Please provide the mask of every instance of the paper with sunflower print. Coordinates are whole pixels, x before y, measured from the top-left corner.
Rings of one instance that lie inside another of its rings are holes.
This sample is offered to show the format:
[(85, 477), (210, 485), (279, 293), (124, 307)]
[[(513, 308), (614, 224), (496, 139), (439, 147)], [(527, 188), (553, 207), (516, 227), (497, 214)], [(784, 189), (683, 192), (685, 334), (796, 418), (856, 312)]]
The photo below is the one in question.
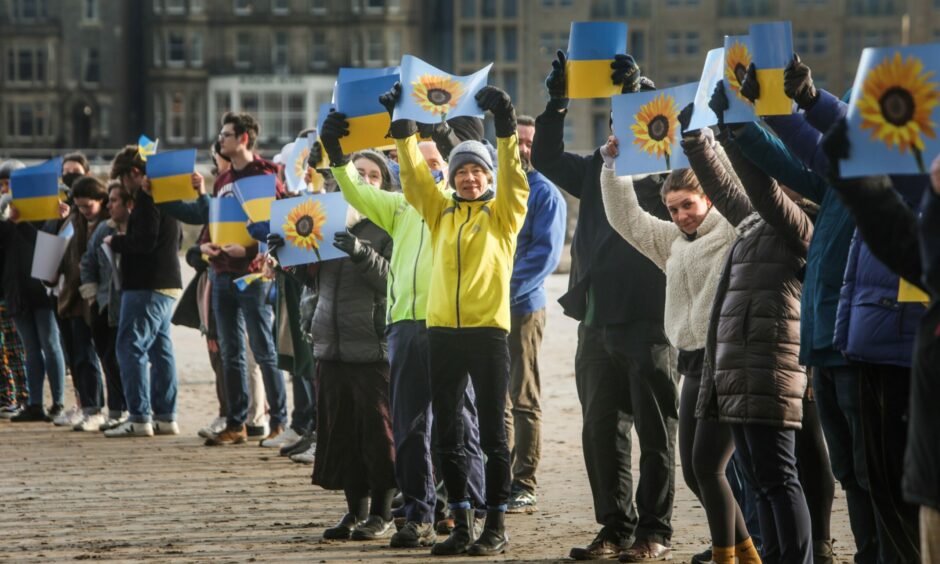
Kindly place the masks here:
[(707, 54), (701, 78), (698, 84), (694, 101), (694, 111), (689, 126), (690, 131), (713, 126), (718, 124), (718, 119), (716, 115), (710, 108), (708, 104), (716, 86), (721, 79), (724, 68), (724, 48), (711, 49)]
[(333, 246), (332, 241), (336, 232), (345, 231), (348, 205), (340, 193), (318, 194), (278, 200), (271, 204), (271, 215), (270, 228), (272, 233), (280, 234), (286, 245), (277, 252), (278, 260), (282, 266), (293, 266), (342, 258), (348, 256)]
[(840, 163), (840, 174), (847, 178), (880, 174), (924, 174), (940, 151), (937, 129), (940, 118), (940, 43), (904, 47), (868, 48), (863, 51), (852, 91), (847, 115), (850, 158)]
[(467, 116), (482, 118), (484, 114), (477, 104), (475, 96), (487, 83), (492, 63), (480, 70), (468, 76), (456, 76), (442, 71), (411, 55), (405, 55), (401, 62), (401, 73), (402, 93), (393, 113), (393, 120), (407, 119), (426, 124), (439, 123), (454, 117)]
[(653, 91), (619, 95), (612, 97), (613, 131), (619, 142), (619, 154), (615, 161), (615, 168), (619, 176), (655, 173), (688, 167), (689, 163), (680, 145), (681, 137), (678, 115), (683, 108), (694, 100), (698, 83), (689, 84)]
[(740, 86), (752, 61), (752, 48), (749, 36), (725, 36), (724, 49), (724, 67), (722, 79), (724, 88), (730, 106), (724, 113), (724, 123), (743, 123), (757, 121), (754, 105), (746, 98), (740, 94)]
[(760, 96), (755, 103), (755, 111), (759, 116), (792, 114), (793, 101), (783, 92), (784, 69), (791, 60), (793, 51), (791, 22), (777, 22), (753, 24), (749, 27), (749, 39), (751, 44), (753, 61), (756, 67), (758, 82), (760, 86)]
[(304, 181), (307, 167), (307, 162), (311, 149), (317, 138), (317, 133), (310, 133), (307, 135), (296, 139), (285, 156), (284, 165), (285, 178), (289, 191), (294, 192), (299, 192), (306, 189), (306, 185)]

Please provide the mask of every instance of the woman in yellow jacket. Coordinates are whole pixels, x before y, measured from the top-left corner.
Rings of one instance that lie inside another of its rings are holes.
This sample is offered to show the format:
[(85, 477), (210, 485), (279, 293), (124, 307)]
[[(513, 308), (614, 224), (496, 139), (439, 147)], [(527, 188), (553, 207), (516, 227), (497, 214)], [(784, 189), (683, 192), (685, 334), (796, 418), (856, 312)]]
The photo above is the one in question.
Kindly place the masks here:
[[(505, 552), (508, 543), (503, 519), (510, 494), (510, 459), (504, 420), (509, 374), (508, 332), (510, 328), (509, 288), (517, 235), (524, 222), (529, 189), (519, 156), (515, 114), (509, 95), (496, 87), (486, 87), (475, 97), (481, 109), (493, 112), (497, 137), (498, 171), (494, 187), (494, 166), (487, 146), (475, 141), (466, 141), (454, 147), (449, 158), (449, 186), (453, 192), (437, 185), (418, 148), (415, 122), (406, 119), (392, 122), (391, 134), (396, 140), (404, 197), (426, 220), (431, 236), (434, 263), (429, 291), (427, 323), (429, 335), (434, 447), (455, 517), (455, 527), (449, 538), (431, 548), (434, 555), (463, 554), (485, 556)], [(464, 460), (462, 419), (460, 415), (468, 374), (475, 388), (482, 449), (487, 457), (485, 472), (487, 515), (482, 533), (475, 540), (472, 530), (473, 514), (467, 493), (467, 467)], [(398, 84), (380, 99), (387, 108), (392, 108), (402, 93)]]

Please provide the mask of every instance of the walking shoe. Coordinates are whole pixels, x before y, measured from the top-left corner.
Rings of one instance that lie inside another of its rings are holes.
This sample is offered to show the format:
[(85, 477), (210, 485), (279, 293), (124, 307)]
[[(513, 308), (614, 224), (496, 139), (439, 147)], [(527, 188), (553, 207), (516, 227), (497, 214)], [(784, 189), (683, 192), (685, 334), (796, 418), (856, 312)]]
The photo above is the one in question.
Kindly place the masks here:
[(228, 423), (225, 416), (219, 416), (208, 425), (200, 429), (197, 433), (201, 438), (207, 439), (223, 431)]
[(576, 547), (572, 548), (569, 554), (570, 558), (581, 561), (592, 560), (617, 559), (624, 548), (621, 544), (609, 538), (603, 529), (587, 547)]
[(154, 420), (153, 425), (155, 435), (179, 435), (180, 431), (178, 423), (175, 421), (168, 421)]
[(311, 444), (315, 444), (316, 440), (316, 431), (305, 433), (298, 442), (293, 445), (283, 445), (279, 450), (279, 456), (288, 456), (304, 452), (309, 449)]
[(374, 540), (390, 536), (393, 532), (393, 520), (386, 521), (383, 517), (376, 515), (370, 515), (367, 519), (357, 524), (351, 534), (351, 539), (361, 541), (370, 540)]
[(47, 411), (47, 421), (51, 422), (54, 418), (58, 416), (63, 412), (64, 406), (61, 404), (53, 404)]
[(498, 510), (488, 510), (483, 528), (479, 537), (467, 550), (468, 554), (472, 556), (492, 556), (504, 553), (508, 547), (508, 537), (505, 531), (505, 512)]
[(102, 424), (106, 421), (104, 414), (100, 413), (88, 414), (84, 416), (81, 422), (73, 426), (73, 431), (85, 432), (88, 431), (97, 431)]
[(265, 442), (268, 441), (272, 442), (276, 441), (278, 437), (285, 433), (283, 425), (278, 425), (273, 427), (266, 437), (259, 442), (259, 446), (263, 447)]
[(413, 521), (407, 521), (391, 538), (390, 543), (390, 547), (395, 548), (414, 548), (432, 546), (436, 540), (436, 534), (431, 523), (421, 523)]
[(712, 550), (710, 546), (709, 548), (698, 554), (692, 556), (690, 564), (710, 564), (712, 561)]
[(2, 407), (0, 407), (0, 419), (10, 419), (20, 413), (20, 407), (14, 404), (15, 405), (5, 405)]
[(315, 460), (316, 443), (314, 442), (307, 450), (303, 452), (290, 455), (290, 459), (295, 462), (299, 463), (308, 464), (314, 464)]
[(452, 514), (450, 512), (442, 519), (438, 520), (435, 526), (436, 533), (444, 535), (449, 535), (454, 528), (454, 519)]
[(349, 539), (353, 531), (357, 525), (357, 517), (351, 513), (347, 513), (342, 518), (338, 524), (332, 527), (325, 529), (323, 535), (323, 539), (328, 540), (345, 540)]
[(45, 422), (49, 421), (48, 416), (41, 405), (28, 405), (16, 415), (10, 418), (10, 422)]
[(228, 426), (220, 432), (206, 439), (205, 446), (213, 446), (232, 445), (245, 443), (247, 439), (247, 433), (244, 424), (237, 426)]
[(265, 437), (269, 435), (270, 431), (268, 424), (266, 423), (260, 425), (246, 425), (247, 437), (254, 438), (261, 437)]
[(154, 433), (152, 423), (148, 422), (144, 423), (137, 423), (129, 421), (125, 422), (113, 429), (104, 432), (105, 437), (112, 438), (137, 437), (152, 437)]
[(516, 514), (530, 514), (538, 511), (536, 495), (532, 492), (520, 489), (515, 494), (509, 501), (507, 505), (507, 513)]
[(266, 448), (279, 448), (296, 445), (303, 437), (291, 428), (289, 428), (272, 439), (270, 436), (260, 442), (260, 446)]
[(74, 406), (54, 417), (52, 421), (55, 426), (66, 426), (73, 427), (79, 423), (80, 423), (83, 418), (83, 414), (80, 408)]
[(623, 551), (619, 558), (620, 562), (628, 563), (651, 562), (667, 561), (672, 559), (671, 548), (657, 542), (648, 540), (637, 540), (631, 547)]
[(121, 414), (120, 418), (109, 418), (103, 423), (99, 427), (99, 431), (103, 431), (102, 432), (113, 429), (117, 427), (126, 421), (128, 417), (127, 412)]
[(449, 536), (442, 542), (433, 545), (431, 551), (432, 555), (441, 556), (456, 555), (466, 553), (475, 537), (474, 532), (474, 509), (466, 508), (453, 509), (454, 527)]

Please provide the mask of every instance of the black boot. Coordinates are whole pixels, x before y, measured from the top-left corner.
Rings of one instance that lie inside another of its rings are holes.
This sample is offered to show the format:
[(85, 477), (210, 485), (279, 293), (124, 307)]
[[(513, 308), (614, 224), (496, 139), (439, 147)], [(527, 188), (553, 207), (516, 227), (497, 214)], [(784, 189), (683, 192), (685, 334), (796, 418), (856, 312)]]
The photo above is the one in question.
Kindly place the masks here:
[(447, 539), (442, 542), (434, 544), (431, 551), (433, 555), (445, 556), (448, 555), (456, 555), (466, 553), (470, 545), (474, 539), (473, 534), (474, 512), (471, 508), (453, 509), (454, 527)]
[(508, 547), (508, 537), (505, 532), (505, 512), (498, 510), (488, 510), (481, 535), (468, 550), (468, 554), (472, 556), (491, 556), (505, 553)]
[(18, 414), (10, 419), (13, 422), (48, 422), (52, 420), (48, 418), (42, 405), (28, 405)]

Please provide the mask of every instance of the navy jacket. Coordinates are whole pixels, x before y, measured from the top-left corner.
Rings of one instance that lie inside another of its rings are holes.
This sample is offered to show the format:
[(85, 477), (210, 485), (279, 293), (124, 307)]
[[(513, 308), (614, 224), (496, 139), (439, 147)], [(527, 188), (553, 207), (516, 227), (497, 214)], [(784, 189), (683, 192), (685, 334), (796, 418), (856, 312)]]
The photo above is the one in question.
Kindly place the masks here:
[(565, 201), (555, 186), (537, 171), (532, 171), (527, 174), (530, 189), (526, 218), (517, 239), (513, 270), (510, 285), (510, 306), (512, 315), (521, 316), (544, 308), (546, 301), (544, 286), (544, 279), (558, 267), (565, 238), (567, 210)]
[(801, 162), (802, 167), (792, 170), (802, 177), (808, 173), (817, 175), (815, 181), (792, 184), (788, 179), (769, 169), (764, 168), (779, 181), (820, 205), (807, 260), (802, 297), (800, 361), (806, 366), (837, 366), (847, 364), (847, 360), (833, 345), (837, 309), (851, 242), (855, 226), (850, 214), (824, 179), (828, 169), (828, 161), (821, 148), (822, 132), (828, 131), (832, 124), (845, 115), (846, 105), (824, 90), (820, 90), (820, 98), (806, 114), (767, 117), (767, 121), (779, 138), (775, 138), (756, 126), (751, 127), (739, 138), (742, 151), (753, 160), (767, 159), (767, 146), (784, 144), (799, 161), (795, 163), (782, 161), (761, 163), (765, 167), (771, 166), (790, 169)]

